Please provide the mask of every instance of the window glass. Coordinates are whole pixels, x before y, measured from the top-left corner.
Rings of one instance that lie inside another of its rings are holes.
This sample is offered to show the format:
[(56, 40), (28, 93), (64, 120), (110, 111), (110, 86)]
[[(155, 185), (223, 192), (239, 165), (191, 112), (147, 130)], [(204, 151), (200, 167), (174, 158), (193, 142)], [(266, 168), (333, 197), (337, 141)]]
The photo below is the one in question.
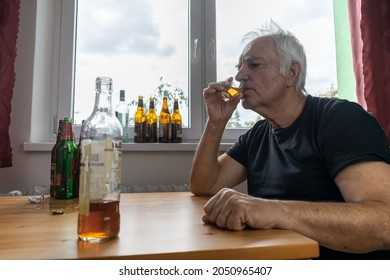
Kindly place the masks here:
[[(294, 33), (305, 47), (308, 63), (306, 89), (311, 95), (329, 95), (337, 93), (335, 42), (333, 22), (333, 8), (332, 1), (326, 0), (313, 1), (307, 0), (280, 0), (271, 2), (263, 0), (215, 0), (215, 13), (197, 14), (198, 10), (189, 12), (189, 1), (177, 0), (83, 0), (78, 2), (74, 98), (74, 117), (77, 125), (90, 115), (94, 102), (94, 83), (97, 76), (108, 76), (113, 78), (114, 84), (113, 102), (114, 108), (119, 101), (119, 90), (126, 90), (126, 103), (130, 105), (130, 118), (134, 114), (138, 96), (143, 95), (147, 110), (149, 97), (156, 97), (156, 109), (159, 113), (163, 93), (178, 95), (181, 100), (180, 108), (183, 118), (183, 127), (191, 127), (189, 111), (194, 113), (195, 122), (199, 123), (204, 113), (197, 109), (203, 106), (198, 98), (194, 103), (194, 96), (201, 95), (201, 90), (208, 84), (196, 80), (191, 86), (189, 77), (191, 64), (197, 60), (190, 58), (189, 52), (194, 46), (189, 47), (189, 23), (190, 17), (207, 19), (203, 30), (216, 30), (215, 43), (216, 65), (208, 63), (206, 55), (201, 68), (205, 70), (205, 81), (214, 81), (215, 74), (219, 81), (235, 75), (237, 60), (244, 45), (242, 38), (247, 32), (260, 27), (268, 21), (273, 20), (282, 27)], [(227, 128), (246, 129), (261, 117), (239, 105)], [(224, 134), (234, 140), (237, 130), (233, 129)], [(211, 50), (198, 50), (197, 53), (203, 55)], [(206, 48), (210, 45), (200, 42), (201, 47)], [(200, 132), (195, 136), (190, 139), (200, 138)], [(205, 4), (210, 5), (214, 2), (208, 0)], [(200, 34), (191, 36), (201, 38)], [(191, 87), (193, 92), (191, 98), (190, 91)], [(211, 78), (207, 74), (212, 73)], [(197, 25), (202, 26), (200, 21)]]
[(82, 120), (87, 118), (92, 111), (95, 97), (95, 79), (99, 76), (107, 76), (113, 78), (113, 108), (119, 103), (119, 90), (125, 90), (126, 96), (126, 103), (130, 105), (130, 118), (134, 115), (139, 94), (143, 96), (147, 110), (149, 102), (149, 97), (155, 97), (155, 107), (158, 112), (161, 107), (162, 95), (168, 93), (171, 97), (170, 108), (173, 108), (173, 96), (176, 95), (181, 99), (180, 108), (183, 119), (183, 127), (188, 126), (188, 48), (188, 1), (174, 0), (155, 1), (151, 0), (84, 0), (78, 1), (77, 20), (74, 112), (75, 123), (80, 124)]
[[(235, 75), (239, 56), (244, 46), (242, 40), (245, 34), (264, 25), (271, 20), (294, 34), (301, 42), (305, 48), (307, 59), (307, 70), (306, 89), (310, 95), (333, 95), (337, 93), (337, 82), (334, 25), (333, 20), (333, 8), (332, 1), (326, 0), (313, 1), (309, 0), (280, 0), (276, 1), (258, 0), (216, 0), (216, 13), (217, 79), (222, 80)], [(259, 116), (251, 111), (245, 110), (239, 105), (228, 126), (232, 128), (252, 126)]]

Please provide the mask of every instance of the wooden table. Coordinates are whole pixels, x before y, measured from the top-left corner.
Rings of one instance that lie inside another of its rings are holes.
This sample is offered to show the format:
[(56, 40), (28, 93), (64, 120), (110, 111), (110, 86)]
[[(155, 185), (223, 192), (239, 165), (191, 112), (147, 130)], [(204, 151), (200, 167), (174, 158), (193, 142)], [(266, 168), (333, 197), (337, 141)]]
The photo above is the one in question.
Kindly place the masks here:
[[(301, 259), (317, 257), (319, 253), (318, 243), (293, 231), (283, 230), (254, 230), (232, 231), (220, 229), (215, 226), (203, 224), (201, 220), (203, 213), (203, 206), (207, 198), (194, 196), (187, 192), (173, 192), (171, 193), (143, 193), (121, 194), (120, 212), (121, 216), (121, 228), (118, 238), (100, 243), (89, 243), (78, 241), (77, 232), (77, 216), (78, 204), (77, 200), (57, 200), (47, 197), (37, 204), (30, 203), (27, 197), (0, 197), (0, 259), (136, 259), (181, 259), (185, 260), (196, 259), (202, 260), (216, 259)], [(53, 210), (59, 210), (66, 212), (61, 215), (53, 215)]]

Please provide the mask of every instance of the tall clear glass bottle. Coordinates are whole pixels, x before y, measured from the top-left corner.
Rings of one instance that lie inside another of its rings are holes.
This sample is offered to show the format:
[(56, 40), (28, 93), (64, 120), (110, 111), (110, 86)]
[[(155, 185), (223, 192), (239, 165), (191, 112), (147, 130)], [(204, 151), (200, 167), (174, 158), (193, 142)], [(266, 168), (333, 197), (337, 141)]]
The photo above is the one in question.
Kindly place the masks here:
[(171, 142), (174, 143), (182, 143), (182, 117), (179, 108), (178, 102), (178, 98), (175, 98), (174, 101), (174, 106), (172, 115), (171, 120)]
[(171, 134), (171, 117), (168, 106), (167, 96), (164, 96), (163, 99), (162, 109), (161, 109), (159, 117), (159, 142), (162, 143), (168, 143), (170, 142)]
[(80, 240), (97, 242), (116, 237), (120, 229), (120, 213), (119, 209), (121, 182), (122, 154), (122, 127), (119, 121), (115, 116), (112, 109), (112, 79), (107, 77), (98, 77), (96, 80), (96, 95), (94, 108), (92, 114), (84, 123), (81, 133), (81, 157), (80, 161), (79, 198), (78, 235)]
[(158, 127), (157, 122), (158, 120), (157, 115), (155, 111), (154, 98), (152, 97), (150, 98), (149, 109), (146, 118), (147, 122), (146, 135), (146, 142), (152, 143), (156, 143), (158, 139)]
[(125, 90), (120, 90), (120, 99), (118, 104), (115, 108), (115, 115), (118, 119), (122, 126), (123, 133), (122, 138), (122, 142), (124, 143), (129, 142), (129, 136), (130, 138), (129, 131), (129, 109), (125, 102)]

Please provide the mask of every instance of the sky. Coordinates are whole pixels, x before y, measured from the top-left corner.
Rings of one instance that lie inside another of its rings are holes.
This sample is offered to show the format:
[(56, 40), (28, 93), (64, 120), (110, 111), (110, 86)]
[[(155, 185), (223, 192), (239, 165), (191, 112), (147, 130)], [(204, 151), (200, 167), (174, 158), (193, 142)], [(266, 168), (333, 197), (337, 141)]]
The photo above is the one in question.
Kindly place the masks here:
[[(165, 82), (181, 88), (188, 94), (188, 3), (184, 0), (83, 0), (78, 2), (77, 41), (75, 87), (75, 117), (77, 123), (89, 116), (92, 111), (95, 95), (94, 89), (96, 76), (110, 76), (114, 82), (113, 104), (116, 105), (119, 100), (119, 90), (126, 89), (126, 103), (137, 99), (138, 95), (143, 95), (145, 101), (154, 94), (162, 75)], [(216, 0), (217, 22), (217, 79), (222, 80), (229, 76), (234, 76), (238, 57), (243, 47), (242, 38), (248, 32), (272, 20), (297, 36), (306, 49), (308, 68), (306, 87), (310, 94), (328, 90), (332, 85), (337, 88), (332, 0), (282, 0), (274, 1), (252, 0)], [(181, 108), (183, 114), (187, 113), (186, 108)], [(158, 112), (160, 104), (155, 104)]]

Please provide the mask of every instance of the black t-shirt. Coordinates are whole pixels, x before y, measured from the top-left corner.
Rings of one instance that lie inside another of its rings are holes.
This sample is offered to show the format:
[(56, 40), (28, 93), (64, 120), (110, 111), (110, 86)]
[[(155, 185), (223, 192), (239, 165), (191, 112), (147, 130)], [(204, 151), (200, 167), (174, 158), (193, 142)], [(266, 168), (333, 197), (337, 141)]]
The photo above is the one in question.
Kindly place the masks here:
[(355, 163), (366, 161), (384, 161), (390, 163), (390, 151), (386, 137), (376, 118), (369, 114), (358, 104), (346, 100), (322, 98), (308, 96), (303, 112), (289, 127), (275, 130), (267, 120), (262, 120), (258, 122), (240, 138), (226, 153), (247, 168), (248, 193), (253, 196), (271, 199), (314, 201), (345, 201), (334, 181), (335, 176), (344, 168)]

